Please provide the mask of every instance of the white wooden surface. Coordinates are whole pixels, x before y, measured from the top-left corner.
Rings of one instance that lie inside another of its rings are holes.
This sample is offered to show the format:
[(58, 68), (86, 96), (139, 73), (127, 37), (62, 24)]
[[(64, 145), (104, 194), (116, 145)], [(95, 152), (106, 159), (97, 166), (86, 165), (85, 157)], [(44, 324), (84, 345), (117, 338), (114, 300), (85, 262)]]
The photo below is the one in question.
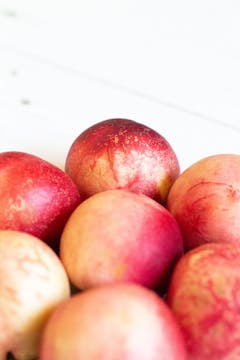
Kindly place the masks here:
[(70, 145), (78, 134), (93, 123), (113, 117), (126, 117), (145, 123), (158, 131), (167, 138), (176, 152), (183, 170), (192, 163), (209, 154), (227, 152), (240, 153), (240, 2), (236, 0), (204, 0), (200, 1), (186, 0), (57, 0), (0, 0), (0, 151), (19, 150), (32, 152), (62, 166)]

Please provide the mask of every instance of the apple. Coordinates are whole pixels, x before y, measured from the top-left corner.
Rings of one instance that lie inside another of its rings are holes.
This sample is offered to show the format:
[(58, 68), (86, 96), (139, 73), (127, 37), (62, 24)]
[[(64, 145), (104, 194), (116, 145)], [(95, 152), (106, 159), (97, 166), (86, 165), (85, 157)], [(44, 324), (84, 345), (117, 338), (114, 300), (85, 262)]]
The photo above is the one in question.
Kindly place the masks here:
[(205, 243), (214, 242), (227, 242), (240, 244), (240, 223), (239, 219), (240, 207), (240, 155), (234, 154), (216, 154), (201, 159), (186, 169), (178, 178), (170, 189), (166, 206), (176, 219), (179, 224), (183, 234), (185, 251)]
[(175, 267), (170, 283), (167, 295), (167, 303), (175, 315), (177, 320), (180, 325), (184, 335), (188, 352), (188, 360), (234, 360), (240, 359), (240, 245), (228, 243), (207, 243), (190, 250), (182, 256)]
[(99, 122), (88, 128), (84, 131), (73, 141), (68, 152), (65, 164), (65, 170), (76, 184), (81, 195), (86, 198), (98, 192), (113, 189), (123, 189), (144, 194), (164, 204), (169, 190), (171, 186), (179, 174), (180, 170), (178, 159), (173, 149), (167, 140), (161, 135), (154, 130), (143, 124), (127, 119), (120, 119), (116, 118)]
[(53, 248), (58, 249), (60, 235), (67, 219), (76, 206), (81, 202), (81, 198), (76, 186), (70, 177), (64, 171), (52, 164), (32, 154), (14, 151), (0, 153), (0, 230), (9, 229), (13, 230), (24, 231), (40, 238)]
[(83, 290), (93, 286), (109, 283), (125, 281), (132, 281), (154, 289), (164, 290), (173, 267), (183, 252), (183, 239), (177, 222), (167, 209), (154, 200), (142, 194), (138, 194), (125, 190), (116, 190), (107, 190), (93, 195), (81, 203), (70, 216), (63, 230), (60, 241), (60, 258), (72, 283), (78, 288)]
[(59, 258), (53, 250), (46, 243), (34, 236), (23, 232), (12, 230), (0, 230), (0, 360), (6, 360), (7, 354), (12, 353), (15, 360), (31, 360), (37, 358), (39, 343), (43, 329), (52, 311), (63, 301), (69, 298), (70, 294), (70, 284), (64, 268)]
[(186, 359), (186, 349), (182, 334), (178, 324), (172, 313), (165, 303), (155, 292), (136, 284), (110, 284), (92, 288), (73, 296), (57, 307), (50, 317), (43, 332), (40, 348), (39, 360), (56, 360), (77, 359), (100, 360), (136, 360), (156, 359), (181, 360)]

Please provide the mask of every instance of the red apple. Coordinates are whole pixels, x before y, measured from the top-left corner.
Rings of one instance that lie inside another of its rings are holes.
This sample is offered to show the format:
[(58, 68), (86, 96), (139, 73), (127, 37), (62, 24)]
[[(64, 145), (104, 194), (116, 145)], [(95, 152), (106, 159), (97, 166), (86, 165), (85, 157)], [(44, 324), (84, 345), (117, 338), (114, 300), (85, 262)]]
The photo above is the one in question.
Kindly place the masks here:
[(240, 244), (240, 223), (239, 219), (240, 209), (240, 155), (234, 154), (217, 154), (202, 159), (192, 165), (180, 175), (173, 185), (169, 193), (167, 203), (167, 207), (179, 223), (182, 231), (186, 250), (190, 249), (202, 244), (210, 242), (228, 242)]
[(147, 196), (123, 190), (108, 190), (91, 196), (80, 204), (70, 216), (64, 228), (60, 241), (60, 257), (73, 284), (80, 289), (84, 289), (94, 286), (112, 282), (131, 281), (153, 288), (165, 289), (169, 276), (174, 265), (183, 252), (183, 241), (179, 227), (173, 216), (160, 204)]
[(76, 186), (68, 175), (64, 171), (52, 164), (38, 157), (31, 154), (20, 152), (11, 151), (0, 153), (0, 229), (8, 229), (24, 231), (40, 238), (56, 249), (57, 247), (61, 233), (66, 221), (71, 213), (80, 202), (80, 196)]
[(163, 300), (152, 291), (138, 285), (130, 284), (115, 284), (92, 288), (74, 296), (56, 308), (48, 321), (43, 333), (40, 349), (39, 360), (56, 360), (77, 359), (100, 360), (144, 360), (148, 359), (155, 360), (163, 359), (172, 360), (181, 360), (186, 359), (186, 350), (181, 331), (172, 313)]
[(95, 124), (87, 129), (78, 136), (70, 147), (66, 160), (65, 169), (77, 185), (80, 192), (85, 198), (98, 192), (111, 189), (125, 189), (138, 193), (142, 193), (164, 204), (167, 194), (172, 184), (179, 174), (179, 164), (175, 153), (170, 145), (165, 138), (155, 131), (147, 126), (128, 119), (109, 119)]
[(1, 230), (0, 233), (0, 359), (5, 360), (8, 353), (11, 352), (16, 360), (31, 360), (37, 357), (40, 338), (44, 327), (48, 318), (57, 305), (68, 298), (70, 294), (70, 290), (69, 281), (63, 266), (56, 254), (48, 245), (39, 239), (29, 234), (22, 232), (10, 230)]
[(182, 329), (186, 342), (189, 360), (236, 360), (240, 359), (240, 246), (228, 243), (210, 243), (199, 246), (194, 249), (190, 250), (180, 259), (175, 268), (171, 279), (167, 295), (167, 302), (175, 315)]

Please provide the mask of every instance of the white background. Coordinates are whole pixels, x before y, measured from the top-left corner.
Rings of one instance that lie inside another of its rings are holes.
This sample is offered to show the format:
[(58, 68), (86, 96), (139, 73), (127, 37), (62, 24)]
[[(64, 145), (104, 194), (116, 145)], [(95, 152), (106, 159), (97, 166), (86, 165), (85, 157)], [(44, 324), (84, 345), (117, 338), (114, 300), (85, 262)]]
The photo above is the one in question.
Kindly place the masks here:
[(234, 0), (181, 0), (77, 0), (0, 0), (0, 151), (19, 150), (33, 153), (62, 166), (71, 143), (84, 129), (96, 122), (115, 117), (125, 117), (144, 123), (158, 131), (170, 142), (178, 157), (182, 170), (201, 158), (211, 154), (229, 152), (240, 153), (240, 0)]

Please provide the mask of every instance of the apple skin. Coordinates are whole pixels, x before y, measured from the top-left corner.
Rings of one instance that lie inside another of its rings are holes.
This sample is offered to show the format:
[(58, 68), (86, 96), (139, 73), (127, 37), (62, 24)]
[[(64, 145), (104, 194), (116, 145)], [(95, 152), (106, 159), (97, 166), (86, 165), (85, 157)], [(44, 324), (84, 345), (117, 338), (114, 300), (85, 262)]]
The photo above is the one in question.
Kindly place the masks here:
[(81, 198), (76, 186), (70, 177), (64, 171), (52, 164), (34, 155), (28, 153), (13, 151), (0, 153), (0, 230), (9, 229), (13, 230), (24, 231), (40, 238), (56, 250), (59, 245), (60, 235), (67, 219), (76, 206), (81, 202)]
[(239, 219), (240, 207), (240, 155), (234, 154), (215, 154), (199, 160), (188, 168), (180, 175), (171, 188), (168, 197), (166, 206), (179, 223), (183, 235), (185, 251), (205, 243), (212, 242), (227, 242), (240, 244), (240, 223)]
[(90, 287), (107, 283), (126, 281), (132, 281), (160, 291), (164, 291), (173, 267), (183, 252), (183, 239), (177, 222), (167, 209), (154, 200), (144, 195), (122, 190), (107, 190), (91, 196), (80, 204), (70, 216), (64, 228), (60, 241), (60, 258), (72, 283), (79, 289), (86, 289)]
[(170, 307), (175, 315), (182, 329), (186, 342), (189, 360), (236, 360), (240, 359), (240, 313), (239, 309), (240, 289), (240, 246), (228, 243), (209, 243), (197, 247), (189, 251), (180, 259), (175, 268), (171, 279), (167, 295), (167, 303)]
[(11, 352), (16, 360), (31, 360), (37, 358), (39, 344), (42, 332), (48, 318), (57, 305), (70, 297), (70, 284), (64, 268), (55, 252), (45, 243), (32, 235), (22, 232), (11, 230), (0, 230), (0, 359), (5, 360), (7, 353)]
[(75, 139), (70, 148), (65, 163), (65, 170), (70, 176), (76, 184), (81, 195), (86, 198), (98, 192), (113, 189), (124, 189), (138, 193), (144, 194), (164, 204), (169, 190), (172, 184), (179, 174), (180, 170), (179, 163), (175, 153), (171, 146), (165, 138), (154, 130), (143, 124), (127, 119), (120, 119), (116, 118), (99, 122), (88, 128), (84, 131)]
[(186, 360), (186, 349), (182, 334), (176, 321), (170, 310), (164, 302), (155, 292), (138, 285), (125, 283), (121, 284), (104, 285), (86, 290), (66, 301), (54, 310), (44, 330), (41, 343), (39, 360), (54, 360), (77, 359), (100, 360), (120, 360), (124, 359), (133, 360), (158, 360), (162, 358), (170, 360)]

